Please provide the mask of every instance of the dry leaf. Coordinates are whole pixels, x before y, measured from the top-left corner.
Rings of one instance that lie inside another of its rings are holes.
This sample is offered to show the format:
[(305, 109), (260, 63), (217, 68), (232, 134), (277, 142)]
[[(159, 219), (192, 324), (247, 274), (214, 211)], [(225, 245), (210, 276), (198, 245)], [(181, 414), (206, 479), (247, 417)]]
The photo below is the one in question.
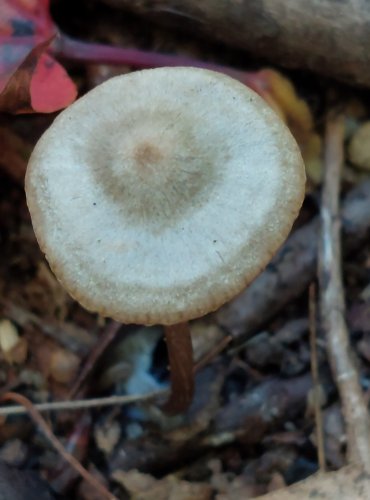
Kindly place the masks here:
[(370, 474), (365, 472), (359, 467), (352, 465), (343, 468), (338, 471), (324, 474), (320, 473), (314, 475), (305, 480), (291, 486), (257, 498), (263, 500), (307, 500), (315, 498), (319, 499), (352, 500), (368, 500), (370, 497)]
[(100, 425), (96, 425), (94, 431), (94, 435), (97, 446), (104, 454), (109, 455), (113, 450), (119, 441), (121, 434), (121, 426), (117, 420), (109, 420)]
[(20, 337), (16, 328), (10, 321), (5, 319), (5, 320), (0, 321), (0, 348), (6, 361), (11, 364), (22, 364), (26, 360), (28, 351), (28, 344), (25, 338)]
[(12, 350), (16, 346), (19, 341), (19, 337), (18, 332), (15, 326), (9, 320), (5, 319), (0, 322), (0, 347), (4, 354), (5, 354)]
[(148, 474), (142, 473), (136, 470), (132, 470), (128, 472), (118, 470), (112, 473), (112, 478), (124, 487), (130, 494), (132, 500), (210, 500), (212, 491), (209, 485), (202, 483), (193, 483), (178, 479), (175, 475), (170, 475), (158, 480)]

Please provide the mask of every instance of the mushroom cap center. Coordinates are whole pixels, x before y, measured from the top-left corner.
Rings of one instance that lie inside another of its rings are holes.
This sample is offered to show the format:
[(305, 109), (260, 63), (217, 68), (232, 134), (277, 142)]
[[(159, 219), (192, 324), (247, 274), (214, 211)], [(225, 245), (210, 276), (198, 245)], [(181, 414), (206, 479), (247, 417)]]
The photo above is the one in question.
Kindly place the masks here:
[(135, 146), (133, 153), (133, 158), (137, 165), (141, 175), (145, 178), (148, 175), (156, 173), (156, 168), (161, 160), (163, 160), (164, 155), (163, 154), (158, 146), (148, 141), (143, 141)]
[(207, 203), (216, 185), (222, 178), (222, 170), (216, 167), (221, 155), (228, 156), (223, 152), (225, 139), (221, 134), (216, 144), (211, 146), (204, 141), (201, 134), (195, 132), (194, 119), (183, 110), (179, 121), (179, 113), (176, 109), (163, 111), (155, 116), (150, 114), (143, 116), (135, 113), (124, 118), (120, 128), (112, 128), (107, 135), (108, 139), (103, 148), (94, 139), (96, 134), (92, 134), (88, 150), (91, 157), (91, 169), (97, 185), (104, 191), (104, 195), (118, 204), (125, 222), (154, 227), (156, 232), (175, 224), (192, 212)]

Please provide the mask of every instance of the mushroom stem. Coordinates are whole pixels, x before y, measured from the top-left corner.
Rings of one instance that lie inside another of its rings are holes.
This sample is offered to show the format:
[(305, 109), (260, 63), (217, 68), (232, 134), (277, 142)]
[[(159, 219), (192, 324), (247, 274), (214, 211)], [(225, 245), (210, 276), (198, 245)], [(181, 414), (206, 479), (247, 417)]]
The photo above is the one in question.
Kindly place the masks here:
[(174, 325), (164, 327), (169, 360), (171, 387), (171, 391), (168, 401), (162, 406), (162, 410), (168, 414), (176, 414), (184, 412), (189, 406), (192, 400), (194, 391), (193, 358), (193, 353), (190, 330), (188, 321)]

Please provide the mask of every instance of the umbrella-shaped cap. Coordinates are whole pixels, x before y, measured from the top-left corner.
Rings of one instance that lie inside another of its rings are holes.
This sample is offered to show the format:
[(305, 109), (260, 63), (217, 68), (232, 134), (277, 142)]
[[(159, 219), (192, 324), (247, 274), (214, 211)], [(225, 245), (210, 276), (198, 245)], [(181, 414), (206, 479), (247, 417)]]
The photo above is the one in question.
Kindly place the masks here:
[(87, 308), (126, 323), (173, 324), (203, 315), (217, 308), (242, 290), (265, 266), (287, 236), (300, 208), (304, 194), (305, 174), (300, 152), (288, 129), (262, 99), (239, 82), (218, 73), (194, 68), (163, 68), (132, 73), (114, 78), (97, 87), (61, 113), (39, 141), (30, 160), (26, 181), (27, 199), (38, 241), (57, 277), (74, 298)]

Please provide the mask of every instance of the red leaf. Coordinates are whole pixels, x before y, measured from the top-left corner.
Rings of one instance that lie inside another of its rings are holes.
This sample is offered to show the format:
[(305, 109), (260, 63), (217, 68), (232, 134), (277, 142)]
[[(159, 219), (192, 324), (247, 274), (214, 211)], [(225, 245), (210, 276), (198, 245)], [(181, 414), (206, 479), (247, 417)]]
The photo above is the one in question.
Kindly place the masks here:
[(44, 53), (51, 41), (51, 39), (39, 44), (33, 48), (9, 79), (0, 95), (0, 110), (11, 113), (45, 112), (46, 113), (55, 111), (64, 107), (71, 103), (76, 97), (77, 92), (74, 85), (63, 68), (51, 57)]
[(51, 40), (57, 35), (57, 30), (49, 13), (49, 0), (0, 0), (0, 110), (12, 113), (35, 112), (52, 112), (64, 108), (76, 98), (77, 91), (74, 84), (62, 66), (58, 63), (47, 53)]
[(77, 89), (65, 70), (58, 62), (49, 55), (44, 53), (39, 59), (33, 74), (30, 86), (31, 106), (35, 112), (48, 113), (64, 108), (76, 99), (77, 93)]

